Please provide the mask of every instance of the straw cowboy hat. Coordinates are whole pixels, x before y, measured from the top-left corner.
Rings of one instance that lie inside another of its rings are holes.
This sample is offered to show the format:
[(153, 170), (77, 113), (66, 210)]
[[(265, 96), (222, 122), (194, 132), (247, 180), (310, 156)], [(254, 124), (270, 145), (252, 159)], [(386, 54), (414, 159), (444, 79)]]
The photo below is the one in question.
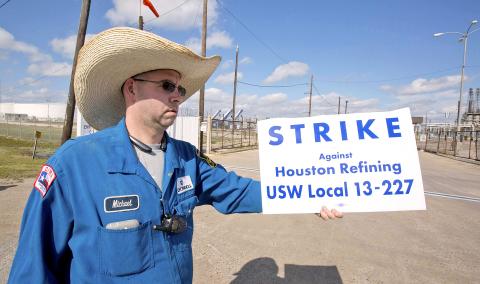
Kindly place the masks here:
[(98, 34), (80, 49), (74, 80), (74, 88), (77, 105), (85, 120), (94, 128), (98, 130), (115, 125), (125, 114), (125, 104), (121, 88), (124, 82), (129, 78), (137, 74), (158, 69), (172, 69), (178, 71), (181, 75), (181, 83), (187, 90), (185, 98), (188, 98), (201, 88), (215, 70), (221, 60), (220, 56), (204, 57), (200, 56), (184, 46), (168, 40), (149, 32), (125, 27), (117, 27), (105, 31)]

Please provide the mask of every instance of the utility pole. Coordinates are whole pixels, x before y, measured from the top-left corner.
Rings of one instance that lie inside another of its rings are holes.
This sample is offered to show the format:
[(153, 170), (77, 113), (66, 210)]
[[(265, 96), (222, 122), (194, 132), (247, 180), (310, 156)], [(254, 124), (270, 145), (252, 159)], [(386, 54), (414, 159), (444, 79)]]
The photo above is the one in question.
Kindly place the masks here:
[(77, 39), (75, 53), (73, 61), (69, 91), (69, 94), (66, 108), (64, 124), (62, 134), (62, 138), (61, 142), (62, 144), (71, 138), (72, 129), (73, 125), (73, 121), (75, 106), (74, 81), (75, 71), (77, 63), (77, 59), (80, 48), (84, 45), (85, 38), (88, 21), (90, 6), (90, 0), (83, 0), (78, 31), (77, 35)]
[(311, 75), (310, 87), (309, 96), (309, 107), (308, 116), (311, 117), (311, 113), (312, 99), (312, 95), (313, 79), (313, 75)]
[(232, 116), (233, 119), (235, 119), (235, 106), (236, 96), (237, 80), (238, 62), (238, 58), (239, 48), (237, 44), (236, 51), (236, 61), (235, 65), (234, 82), (233, 99)]
[(236, 60), (235, 64), (234, 83), (233, 97), (232, 112), (232, 149), (233, 147), (234, 141), (235, 123), (235, 106), (236, 96), (237, 80), (238, 62), (238, 58), (239, 48), (237, 44), (236, 51)]
[(348, 100), (346, 100), (345, 103), (345, 114), (347, 114)]
[[(206, 48), (207, 26), (207, 5), (208, 0), (204, 0), (203, 3), (203, 11), (202, 32), (202, 53), (201, 55), (205, 57), (206, 55)], [(200, 125), (201, 125), (204, 119), (204, 105), (205, 89), (205, 85), (203, 85), (200, 90), (199, 105), (199, 117)], [(203, 146), (203, 134), (200, 126), (199, 139), (199, 147), (198, 147), (201, 153), (203, 153), (202, 144)]]
[(341, 102), (341, 98), (339, 95), (338, 102), (338, 110), (337, 114), (340, 114), (340, 108)]

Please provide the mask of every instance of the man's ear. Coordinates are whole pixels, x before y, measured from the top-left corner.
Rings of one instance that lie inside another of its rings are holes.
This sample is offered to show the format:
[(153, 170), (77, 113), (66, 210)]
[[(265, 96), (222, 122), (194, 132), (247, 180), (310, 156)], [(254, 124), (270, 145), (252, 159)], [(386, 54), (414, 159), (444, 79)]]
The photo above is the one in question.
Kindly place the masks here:
[(133, 85), (134, 81), (132, 78), (128, 78), (123, 85), (122, 90), (123, 95), (126, 103), (128, 104), (126, 105), (132, 104), (135, 100), (135, 92), (134, 87)]

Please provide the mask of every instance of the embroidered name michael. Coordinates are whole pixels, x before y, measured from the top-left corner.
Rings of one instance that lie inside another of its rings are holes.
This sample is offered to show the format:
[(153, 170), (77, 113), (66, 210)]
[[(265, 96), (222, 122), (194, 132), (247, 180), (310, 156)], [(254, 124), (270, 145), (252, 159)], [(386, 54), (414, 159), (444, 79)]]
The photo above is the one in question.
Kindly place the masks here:
[(125, 207), (131, 207), (132, 205), (132, 201), (131, 199), (128, 201), (118, 200), (114, 200), (112, 206), (112, 208)]

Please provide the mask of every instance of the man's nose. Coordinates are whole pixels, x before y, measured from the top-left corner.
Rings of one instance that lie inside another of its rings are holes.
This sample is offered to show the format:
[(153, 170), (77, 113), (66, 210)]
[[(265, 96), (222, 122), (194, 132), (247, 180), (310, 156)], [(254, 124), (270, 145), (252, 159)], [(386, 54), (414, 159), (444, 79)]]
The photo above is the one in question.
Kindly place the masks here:
[(180, 103), (182, 99), (182, 97), (178, 91), (178, 89), (177, 89), (172, 93), (171, 93), (169, 98), (171, 102)]

